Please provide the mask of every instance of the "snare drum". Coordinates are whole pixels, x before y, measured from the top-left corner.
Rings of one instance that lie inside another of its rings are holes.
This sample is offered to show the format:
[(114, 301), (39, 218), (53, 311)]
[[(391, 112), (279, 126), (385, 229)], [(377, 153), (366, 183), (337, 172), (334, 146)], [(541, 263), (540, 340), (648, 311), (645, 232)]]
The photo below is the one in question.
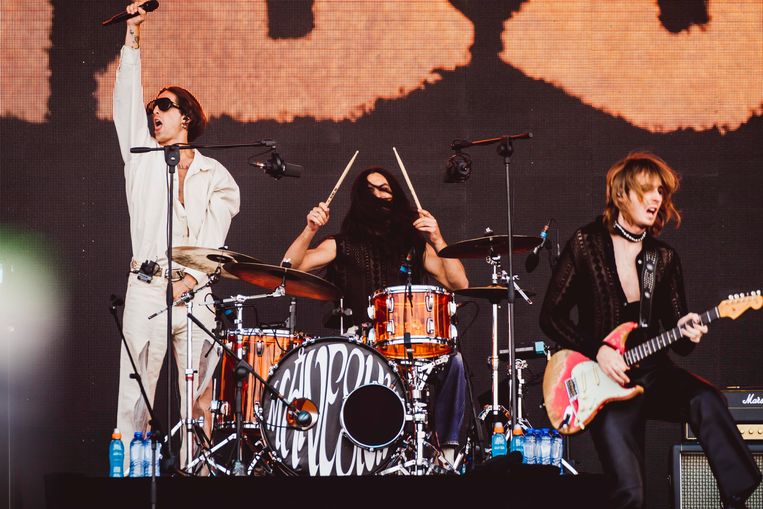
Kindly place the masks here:
[[(411, 359), (430, 359), (449, 354), (454, 350), (457, 331), (452, 319), (456, 310), (453, 294), (437, 286), (422, 285), (400, 286), (389, 287), (378, 291), (369, 300), (368, 314), (374, 325), (368, 334), (368, 343), (388, 358), (403, 361)], [(410, 334), (410, 355), (406, 348), (405, 332)]]
[[(292, 336), (289, 330), (252, 328), (232, 331), (228, 334), (228, 346), (241, 358), (245, 359), (263, 379), (267, 379), (271, 369), (287, 352), (303, 343), (305, 336), (300, 333)], [(237, 362), (225, 353), (220, 364), (219, 381), (215, 395), (216, 400), (213, 404), (216, 429), (235, 429), (235, 396), (236, 380), (234, 371)], [(242, 407), (243, 424), (245, 428), (256, 427), (255, 407), (260, 405), (263, 389), (263, 385), (250, 374), (242, 382)]]

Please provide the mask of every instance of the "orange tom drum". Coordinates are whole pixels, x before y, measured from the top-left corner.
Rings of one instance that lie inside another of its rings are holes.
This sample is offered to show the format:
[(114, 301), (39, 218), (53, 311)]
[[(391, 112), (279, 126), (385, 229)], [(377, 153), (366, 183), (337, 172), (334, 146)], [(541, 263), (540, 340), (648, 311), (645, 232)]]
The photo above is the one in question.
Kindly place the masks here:
[[(368, 314), (373, 322), (372, 328), (368, 333), (368, 343), (388, 358), (402, 361), (434, 358), (449, 354), (453, 351), (458, 333), (452, 319), (456, 310), (453, 294), (437, 286), (425, 285), (402, 285), (385, 288), (376, 292), (369, 300)], [(406, 348), (405, 332), (410, 334), (410, 353)]]
[[(263, 379), (267, 380), (271, 367), (278, 363), (283, 356), (292, 349), (301, 345), (307, 337), (300, 333), (295, 333), (293, 337), (288, 329), (268, 329), (253, 328), (230, 331), (228, 335), (229, 347), (241, 358), (246, 359)], [(236, 378), (234, 373), (236, 361), (225, 353), (221, 361), (218, 382), (213, 403), (215, 429), (235, 429), (235, 394)], [(242, 411), (244, 428), (256, 427), (255, 409), (261, 402), (263, 390), (262, 384), (249, 374), (243, 381), (242, 392)]]

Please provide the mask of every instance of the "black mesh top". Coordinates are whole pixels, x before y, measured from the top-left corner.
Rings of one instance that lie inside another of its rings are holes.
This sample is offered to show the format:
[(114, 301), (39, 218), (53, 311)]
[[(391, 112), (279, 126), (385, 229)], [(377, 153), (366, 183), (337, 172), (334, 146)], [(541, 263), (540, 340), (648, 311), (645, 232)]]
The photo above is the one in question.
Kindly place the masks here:
[[(629, 306), (618, 277), (612, 239), (600, 216), (593, 222), (577, 230), (565, 246), (558, 263), (555, 267), (545, 297), (540, 317), (540, 326), (548, 337), (563, 347), (578, 351), (594, 360), (603, 339), (618, 325), (626, 321), (638, 321), (638, 306)], [(626, 347), (629, 348), (656, 335), (659, 331), (675, 327), (678, 320), (687, 313), (681, 265), (678, 255), (670, 246), (647, 235), (643, 242), (643, 249), (636, 259), (640, 281), (645, 249), (653, 247), (657, 250), (656, 276), (650, 325), (646, 330), (636, 330), (631, 333)], [(695, 345), (685, 338), (672, 345), (673, 349), (681, 355), (689, 354)], [(647, 365), (668, 360), (664, 350), (649, 358)], [(578, 316), (576, 323), (571, 317), (571, 310), (576, 307)]]
[[(377, 290), (407, 283), (407, 275), (400, 270), (410, 251), (399, 253), (390, 252), (384, 244), (379, 244), (352, 240), (341, 235), (336, 235), (336, 258), (327, 266), (326, 279), (333, 283), (342, 290), (345, 307), (353, 310), (352, 316), (345, 320), (345, 326), (358, 325), (369, 321), (367, 313), (368, 300)], [(424, 243), (423, 241), (412, 250), (412, 284), (423, 284), (427, 278), (424, 273), (423, 262)], [(327, 327), (338, 328), (338, 318), (324, 321)]]

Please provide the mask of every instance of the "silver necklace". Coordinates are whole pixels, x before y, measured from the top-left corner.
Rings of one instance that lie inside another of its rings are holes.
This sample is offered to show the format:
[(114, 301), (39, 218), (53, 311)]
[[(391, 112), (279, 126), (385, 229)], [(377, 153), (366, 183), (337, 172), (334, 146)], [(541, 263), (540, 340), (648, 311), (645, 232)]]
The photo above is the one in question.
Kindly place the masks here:
[(616, 221), (614, 226), (616, 230), (621, 236), (630, 241), (635, 243), (643, 241), (647, 233), (645, 229), (639, 236), (635, 236), (629, 232), (622, 226)]

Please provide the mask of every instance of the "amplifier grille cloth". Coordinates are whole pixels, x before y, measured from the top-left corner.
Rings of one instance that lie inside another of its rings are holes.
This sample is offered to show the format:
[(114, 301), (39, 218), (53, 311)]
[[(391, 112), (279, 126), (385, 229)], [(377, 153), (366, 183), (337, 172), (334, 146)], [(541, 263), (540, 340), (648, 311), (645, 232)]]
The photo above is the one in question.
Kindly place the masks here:
[[(681, 509), (718, 509), (721, 505), (720, 497), (714, 477), (704, 454), (700, 453), (683, 451), (680, 460), (680, 475)], [(763, 508), (763, 484), (761, 484), (747, 501), (747, 506), (751, 508)], [(763, 452), (753, 452), (753, 456), (759, 468), (763, 471)]]

